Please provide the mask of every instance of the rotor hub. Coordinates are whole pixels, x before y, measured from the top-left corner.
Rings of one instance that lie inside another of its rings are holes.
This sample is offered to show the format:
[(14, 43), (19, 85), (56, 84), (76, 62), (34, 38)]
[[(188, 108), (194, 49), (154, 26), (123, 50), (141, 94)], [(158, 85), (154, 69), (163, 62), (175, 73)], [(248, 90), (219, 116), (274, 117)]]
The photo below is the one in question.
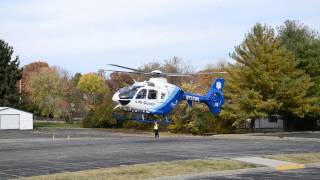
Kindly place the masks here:
[(163, 76), (163, 72), (159, 70), (153, 70), (152, 72), (151, 70), (151, 75), (156, 77), (160, 77)]

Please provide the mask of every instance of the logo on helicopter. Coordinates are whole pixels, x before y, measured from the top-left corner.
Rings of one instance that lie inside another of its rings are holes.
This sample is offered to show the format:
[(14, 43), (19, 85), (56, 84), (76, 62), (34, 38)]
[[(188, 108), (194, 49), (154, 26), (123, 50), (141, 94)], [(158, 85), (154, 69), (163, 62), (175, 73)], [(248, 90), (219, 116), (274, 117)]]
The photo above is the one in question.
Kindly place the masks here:
[(222, 86), (221, 82), (218, 81), (216, 84), (216, 88), (219, 90), (221, 90)]
[(176, 101), (171, 103), (171, 107), (175, 107), (178, 103), (177, 99)]
[(151, 106), (155, 105), (155, 103), (144, 101), (139, 100), (135, 101), (135, 103), (147, 105)]

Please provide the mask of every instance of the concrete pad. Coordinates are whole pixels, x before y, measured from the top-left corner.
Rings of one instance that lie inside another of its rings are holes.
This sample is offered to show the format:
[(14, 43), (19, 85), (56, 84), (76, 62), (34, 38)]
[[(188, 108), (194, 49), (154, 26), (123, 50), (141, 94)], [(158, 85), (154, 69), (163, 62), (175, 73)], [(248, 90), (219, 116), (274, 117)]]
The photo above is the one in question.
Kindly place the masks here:
[(265, 166), (272, 167), (279, 171), (282, 171), (296, 169), (301, 169), (306, 167), (302, 164), (295, 163), (283, 161), (270, 159), (266, 158), (256, 157), (242, 157), (240, 158), (234, 158), (232, 159), (236, 160), (249, 163), (257, 164)]

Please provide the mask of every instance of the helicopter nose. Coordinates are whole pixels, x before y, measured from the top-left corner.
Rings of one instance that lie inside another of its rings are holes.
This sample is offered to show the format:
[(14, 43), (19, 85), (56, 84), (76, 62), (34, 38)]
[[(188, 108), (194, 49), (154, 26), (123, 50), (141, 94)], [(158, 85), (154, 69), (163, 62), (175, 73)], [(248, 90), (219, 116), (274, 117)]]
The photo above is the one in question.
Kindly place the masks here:
[(125, 106), (125, 105), (129, 104), (130, 100), (124, 100), (120, 99), (119, 94), (121, 93), (117, 92), (113, 95), (112, 100), (113, 101), (117, 103), (117, 104), (121, 106)]

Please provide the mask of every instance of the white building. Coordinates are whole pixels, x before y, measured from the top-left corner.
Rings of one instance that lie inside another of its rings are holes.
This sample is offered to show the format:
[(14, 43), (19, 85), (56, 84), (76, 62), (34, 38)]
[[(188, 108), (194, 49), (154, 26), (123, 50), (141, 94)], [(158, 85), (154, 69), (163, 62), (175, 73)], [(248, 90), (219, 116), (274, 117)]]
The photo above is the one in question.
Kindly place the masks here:
[[(275, 132), (284, 131), (284, 121), (279, 115), (275, 114), (268, 116), (264, 118), (256, 119), (254, 123), (254, 127), (253, 127), (255, 132)], [(251, 120), (252, 119), (248, 119), (245, 125), (245, 128), (249, 129), (250, 128)]]
[(266, 131), (283, 131), (284, 129), (284, 124), (282, 119), (275, 119), (267, 118), (263, 118), (255, 121), (255, 130)]
[(19, 129), (24, 130), (29, 129), (33, 129), (33, 114), (31, 113), (16, 109), (8, 107), (0, 107), (0, 129)]

